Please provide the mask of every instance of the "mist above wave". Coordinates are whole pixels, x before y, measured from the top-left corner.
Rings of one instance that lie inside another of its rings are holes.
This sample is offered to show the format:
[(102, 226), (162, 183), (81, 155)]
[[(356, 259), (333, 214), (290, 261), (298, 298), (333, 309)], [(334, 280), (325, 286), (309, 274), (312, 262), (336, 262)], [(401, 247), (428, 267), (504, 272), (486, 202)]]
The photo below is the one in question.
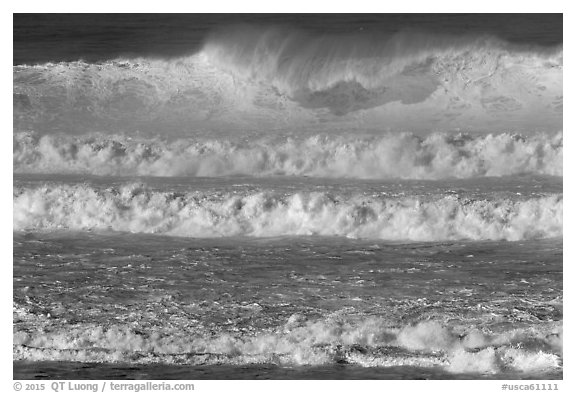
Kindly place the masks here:
[(558, 48), (543, 48), (514, 45), (489, 36), (456, 36), (409, 32), (404, 32), (391, 35), (369, 35), (358, 33), (343, 35), (312, 35), (291, 29), (240, 26), (235, 28), (223, 29), (212, 35), (201, 52), (213, 64), (243, 78), (267, 82), (293, 95), (326, 92), (347, 84), (353, 85), (380, 98), (374, 106), (383, 105), (387, 100), (414, 103), (425, 100), (441, 85), (454, 89), (466, 87), (473, 89), (474, 82), (481, 82), (494, 88), (510, 88), (505, 79), (512, 67), (527, 72), (526, 66), (536, 66), (542, 71), (562, 67), (562, 51)]
[(70, 132), (120, 130), (183, 135), (201, 130), (226, 130), (237, 133), (246, 130), (302, 129), (332, 130), (336, 127), (355, 129), (445, 130), (458, 128), (491, 131), (505, 127), (514, 131), (557, 130), (562, 127), (563, 93), (562, 86), (563, 48), (520, 47), (488, 37), (460, 37), (402, 33), (386, 37), (355, 34), (335, 36), (311, 36), (295, 30), (287, 30), (244, 27), (215, 33), (198, 53), (176, 59), (119, 59), (96, 64), (81, 61), (14, 67), (14, 117), (16, 129), (31, 129), (50, 132), (57, 130)]

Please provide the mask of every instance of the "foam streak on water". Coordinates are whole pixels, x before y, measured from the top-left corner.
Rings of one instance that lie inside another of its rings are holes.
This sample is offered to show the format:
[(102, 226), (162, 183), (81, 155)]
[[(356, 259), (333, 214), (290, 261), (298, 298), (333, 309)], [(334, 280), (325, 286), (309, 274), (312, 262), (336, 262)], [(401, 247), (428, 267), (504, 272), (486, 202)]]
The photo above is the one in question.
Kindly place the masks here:
[[(453, 374), (540, 376), (554, 377), (562, 368), (561, 286), (561, 258), (551, 256), (561, 251), (559, 240), (519, 243), (437, 243), (412, 245), (371, 243), (354, 240), (339, 241), (328, 238), (276, 239), (264, 242), (233, 239), (216, 242), (135, 235), (66, 235), (35, 234), (15, 236), (15, 254), (20, 278), (15, 283), (15, 305), (14, 360), (59, 361), (181, 365), (274, 365), (278, 367), (348, 365), (356, 367), (414, 367), (431, 369), (448, 377)], [(40, 267), (46, 274), (41, 277), (29, 274)]]

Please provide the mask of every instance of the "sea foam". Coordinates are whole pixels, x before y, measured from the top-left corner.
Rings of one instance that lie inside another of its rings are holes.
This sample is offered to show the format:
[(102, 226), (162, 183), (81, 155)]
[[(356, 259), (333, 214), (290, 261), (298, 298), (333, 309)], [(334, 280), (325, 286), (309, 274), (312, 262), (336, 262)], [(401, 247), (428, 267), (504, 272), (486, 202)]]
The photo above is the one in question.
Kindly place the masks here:
[(327, 192), (306, 192), (286, 193), (269, 191), (212, 193), (208, 192), (164, 192), (152, 190), (140, 184), (129, 184), (101, 189), (88, 185), (47, 185), (35, 188), (19, 187), (14, 190), (13, 230), (108, 230), (196, 237), (252, 236), (257, 237), (307, 235), (336, 236), (373, 239), (434, 241), (463, 239), (482, 240), (518, 240), (562, 236), (563, 197), (559, 194), (516, 200), (506, 198), (476, 199), (453, 195), (424, 198), (414, 197), (389, 198), (385, 195), (340, 195)]
[(563, 94), (563, 51), (561, 47), (547, 48), (518, 46), (490, 37), (460, 37), (402, 33), (383, 37), (367, 37), (362, 35), (318, 36), (272, 28), (240, 28), (214, 34), (197, 53), (177, 58), (121, 58), (95, 63), (79, 61), (15, 66), (13, 70), (14, 123), (16, 129), (25, 130), (80, 132), (114, 130), (130, 133), (178, 135), (221, 132), (236, 134), (242, 131), (270, 132), (276, 130), (355, 130), (462, 130), (497, 131), (505, 129), (521, 132), (538, 130), (555, 131), (562, 128)]
[(532, 374), (559, 371), (563, 359), (548, 343), (548, 331), (558, 329), (553, 326), (540, 329), (520, 329), (515, 333), (526, 342), (538, 342), (541, 350), (521, 349), (504, 337), (500, 339), (498, 333), (492, 335), (492, 340), (501, 343), (497, 345), (489, 343), (480, 347), (470, 347), (464, 344), (459, 333), (437, 321), (423, 321), (414, 325), (394, 326), (383, 318), (370, 317), (357, 322), (327, 319), (304, 321), (296, 325), (287, 324), (271, 332), (245, 336), (223, 333), (214, 335), (197, 333), (191, 335), (184, 332), (147, 332), (120, 325), (112, 325), (105, 327), (88, 324), (42, 332), (16, 332), (14, 336), (14, 360), (37, 361), (49, 360), (114, 363), (127, 361), (138, 364), (160, 363), (169, 364), (231, 364), (236, 365), (259, 364), (273, 364), (281, 366), (317, 366), (344, 363), (367, 367), (391, 367), (395, 366), (440, 367), (452, 373), (496, 374), (507, 370)]
[(246, 140), (230, 140), (189, 138), (172, 141), (97, 134), (85, 136), (55, 135), (42, 135), (26, 132), (16, 132), (13, 138), (14, 147), (13, 160), (15, 173), (57, 173), (120, 176), (142, 175), (155, 176), (223, 176), (234, 175), (267, 176), (274, 175), (375, 179), (427, 179), (466, 178), (528, 174), (562, 176), (563, 144), (562, 133), (527, 136), (506, 133), (482, 135), (437, 133), (421, 136), (408, 133), (386, 133), (380, 136), (356, 137), (317, 135), (302, 138), (292, 137), (264, 137)]

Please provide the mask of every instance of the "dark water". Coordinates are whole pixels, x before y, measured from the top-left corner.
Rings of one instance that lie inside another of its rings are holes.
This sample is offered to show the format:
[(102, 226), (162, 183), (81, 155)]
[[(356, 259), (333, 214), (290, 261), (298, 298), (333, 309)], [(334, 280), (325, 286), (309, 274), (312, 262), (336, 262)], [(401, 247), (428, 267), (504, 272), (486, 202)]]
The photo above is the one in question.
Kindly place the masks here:
[(14, 51), (13, 64), (32, 64), (53, 61), (71, 61), (81, 59), (88, 61), (104, 60), (122, 56), (156, 55), (165, 57), (188, 54), (200, 48), (206, 36), (215, 29), (233, 24), (248, 24), (266, 27), (282, 25), (322, 34), (338, 34), (356, 32), (375, 34), (390, 34), (407, 30), (414, 30), (435, 33), (474, 35), (491, 34), (511, 42), (552, 46), (562, 44), (563, 14), (336, 14), (127, 14), (14, 14)]
[[(126, 380), (150, 379), (155, 380), (180, 379), (187, 380), (289, 380), (293, 379), (300, 380), (445, 380), (448, 376), (441, 370), (436, 370), (428, 368), (410, 367), (369, 368), (340, 365), (325, 367), (281, 367), (270, 365), (235, 367), (223, 365), (213, 366), (172, 366), (168, 368), (163, 365), (136, 366), (128, 364), (85, 364), (70, 362), (15, 362), (13, 379), (38, 379), (95, 380), (99, 379)], [(470, 374), (448, 375), (450, 379), (462, 380), (493, 379), (554, 380), (563, 378), (562, 373), (553, 374), (533, 375), (528, 376), (520, 373), (503, 376), (497, 376)]]

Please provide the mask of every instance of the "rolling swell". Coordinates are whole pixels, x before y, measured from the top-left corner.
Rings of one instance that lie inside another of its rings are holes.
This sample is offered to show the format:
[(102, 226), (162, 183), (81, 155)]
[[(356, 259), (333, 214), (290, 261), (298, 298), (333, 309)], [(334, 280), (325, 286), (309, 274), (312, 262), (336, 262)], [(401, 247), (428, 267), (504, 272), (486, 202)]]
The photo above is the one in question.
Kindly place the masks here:
[(489, 200), (467, 198), (454, 195), (425, 197), (388, 197), (384, 195), (364, 195), (342, 196), (324, 192), (281, 193), (268, 191), (228, 192), (223, 193), (189, 192), (185, 193), (153, 191), (140, 184), (128, 184), (101, 190), (88, 185), (46, 185), (35, 188), (17, 187), (14, 191), (13, 230), (107, 230), (162, 234), (189, 237), (253, 236), (258, 237), (304, 235), (341, 236), (365, 239), (432, 241), (471, 239), (476, 240), (516, 240), (555, 237), (562, 235), (563, 197), (559, 194), (521, 199), (498, 198)]
[(409, 133), (387, 134), (376, 137), (353, 137), (318, 135), (305, 138), (287, 137), (229, 141), (189, 138), (170, 142), (158, 139), (138, 139), (125, 136), (109, 136), (100, 134), (78, 137), (63, 135), (40, 135), (33, 133), (14, 133), (13, 159), (14, 173), (35, 173), (54, 174), (59, 173), (122, 176), (142, 175), (153, 176), (201, 176), (210, 177), (234, 175), (265, 176), (299, 176), (372, 179), (424, 179), (465, 178), (527, 174), (562, 176), (563, 134), (526, 136), (512, 134), (478, 135), (437, 133), (422, 137)]
[(292, 30), (253, 28), (244, 27), (213, 34), (198, 53), (174, 59), (142, 58), (120, 59), (98, 63), (74, 62), (50, 63), (33, 66), (22, 65), (13, 67), (15, 129), (62, 130), (71, 132), (113, 130), (188, 134), (203, 129), (237, 131), (243, 128), (252, 130), (324, 128), (328, 131), (341, 124), (358, 129), (428, 129), (443, 130), (457, 128), (493, 131), (504, 126), (516, 131), (535, 130), (555, 131), (561, 128), (563, 95), (562, 91), (563, 49), (519, 46), (488, 37), (458, 37), (402, 33), (387, 37), (361, 35), (315, 36)]

